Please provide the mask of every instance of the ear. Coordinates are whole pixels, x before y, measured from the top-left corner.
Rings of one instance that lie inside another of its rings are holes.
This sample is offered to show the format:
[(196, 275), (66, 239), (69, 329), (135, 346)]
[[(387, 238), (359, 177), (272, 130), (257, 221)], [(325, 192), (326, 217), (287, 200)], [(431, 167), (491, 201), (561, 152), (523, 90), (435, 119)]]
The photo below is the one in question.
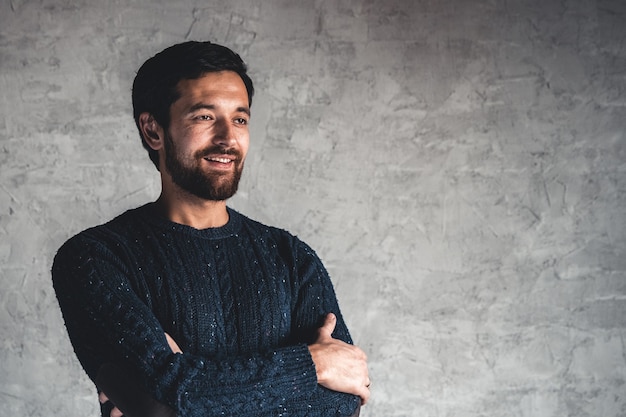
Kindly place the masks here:
[(143, 139), (150, 148), (154, 150), (158, 150), (163, 147), (164, 133), (163, 129), (161, 127), (150, 113), (145, 112), (140, 114), (139, 119), (139, 127), (142, 134)]

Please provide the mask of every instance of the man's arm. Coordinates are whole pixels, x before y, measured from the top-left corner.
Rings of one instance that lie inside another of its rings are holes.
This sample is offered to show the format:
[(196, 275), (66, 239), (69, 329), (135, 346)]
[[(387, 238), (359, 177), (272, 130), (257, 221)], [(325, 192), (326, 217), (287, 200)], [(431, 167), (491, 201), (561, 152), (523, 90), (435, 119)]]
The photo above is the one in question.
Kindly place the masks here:
[[(175, 411), (166, 405), (155, 400), (146, 390), (142, 388), (141, 384), (126, 371), (113, 364), (104, 364), (99, 370), (96, 380), (96, 385), (99, 391), (98, 399), (101, 404), (102, 414), (109, 417), (176, 417)], [(166, 332), (165, 336), (169, 346), (173, 353), (183, 353), (176, 342)]]
[(334, 288), (327, 271), (316, 253), (305, 243), (295, 237), (296, 257), (295, 263), (300, 284), (296, 304), (292, 318), (292, 332), (297, 341), (307, 341), (316, 370), (318, 384), (330, 390), (359, 396), (363, 405), (370, 397), (367, 358), (364, 352), (354, 345), (340, 311)]
[(123, 369), (116, 365), (111, 363), (102, 365), (99, 372), (96, 380), (96, 384), (99, 390), (99, 398), (102, 414), (109, 417), (176, 417), (175, 411), (170, 407), (162, 403), (157, 401), (149, 394), (138, 380), (125, 369)]
[[(365, 354), (358, 348), (332, 338), (331, 334), (336, 324), (336, 316), (330, 313), (327, 317), (324, 324), (318, 331), (318, 340), (309, 347), (315, 363), (318, 376), (318, 383), (330, 389), (345, 392), (352, 390), (362, 398), (362, 404), (366, 403), (369, 396), (369, 381), (365, 359)], [(105, 364), (100, 369), (96, 383), (100, 391), (99, 400), (103, 408), (103, 415), (110, 417), (176, 417), (174, 410), (155, 400), (125, 371), (112, 364)], [(176, 342), (166, 333), (166, 339), (173, 353), (183, 353)], [(353, 381), (362, 380), (367, 381), (364, 389), (362, 384), (353, 385)], [(359, 417), (360, 411), (359, 407), (351, 417)]]

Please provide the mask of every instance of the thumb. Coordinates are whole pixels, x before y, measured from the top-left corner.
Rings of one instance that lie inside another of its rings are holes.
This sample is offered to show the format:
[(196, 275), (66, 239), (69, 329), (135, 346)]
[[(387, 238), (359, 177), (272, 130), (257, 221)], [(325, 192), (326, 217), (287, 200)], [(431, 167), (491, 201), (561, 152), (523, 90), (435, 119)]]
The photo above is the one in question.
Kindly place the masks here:
[(166, 339), (169, 346), (173, 353), (182, 353), (182, 351), (174, 340), (168, 333), (165, 333)]
[(318, 331), (320, 336), (324, 336), (331, 337), (333, 331), (334, 331), (336, 324), (337, 319), (335, 315), (333, 313), (329, 313), (326, 317), (323, 325), (319, 329)]

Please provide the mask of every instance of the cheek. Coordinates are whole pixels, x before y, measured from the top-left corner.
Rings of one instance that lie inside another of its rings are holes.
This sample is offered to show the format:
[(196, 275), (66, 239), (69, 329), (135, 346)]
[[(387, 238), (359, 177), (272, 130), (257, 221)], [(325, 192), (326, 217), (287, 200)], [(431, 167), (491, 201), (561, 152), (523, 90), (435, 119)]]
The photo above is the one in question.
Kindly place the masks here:
[(206, 146), (206, 134), (199, 129), (195, 128), (187, 128), (185, 129), (179, 129), (173, 133), (173, 139), (178, 154), (192, 154), (197, 151)]
[(240, 149), (244, 156), (244, 158), (247, 153), (249, 148), (249, 136), (246, 132), (246, 134), (241, 136), (238, 140)]
[(244, 160), (246, 159), (247, 155), (249, 149), (247, 145), (244, 147), (242, 147), (242, 156)]

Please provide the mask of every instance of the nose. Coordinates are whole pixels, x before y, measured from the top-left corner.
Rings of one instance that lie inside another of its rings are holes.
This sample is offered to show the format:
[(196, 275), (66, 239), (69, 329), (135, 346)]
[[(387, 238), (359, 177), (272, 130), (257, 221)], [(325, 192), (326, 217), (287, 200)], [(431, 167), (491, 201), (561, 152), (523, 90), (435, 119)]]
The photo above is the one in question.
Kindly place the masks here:
[(215, 121), (214, 130), (213, 143), (217, 145), (228, 147), (233, 145), (236, 141), (235, 133), (232, 124), (226, 119), (221, 118)]

